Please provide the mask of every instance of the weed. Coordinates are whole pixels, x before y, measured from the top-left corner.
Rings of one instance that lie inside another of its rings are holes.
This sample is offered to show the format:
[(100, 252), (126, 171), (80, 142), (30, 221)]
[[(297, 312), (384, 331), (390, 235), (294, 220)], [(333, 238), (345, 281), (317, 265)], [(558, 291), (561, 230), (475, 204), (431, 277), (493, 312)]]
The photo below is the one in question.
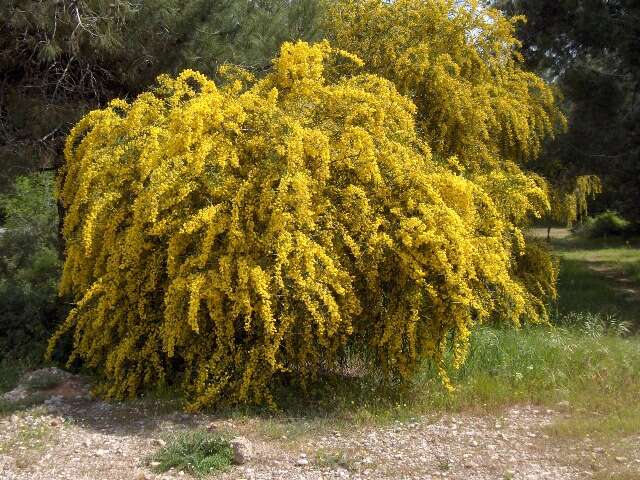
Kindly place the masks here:
[(52, 434), (51, 428), (47, 425), (43, 423), (34, 423), (36, 424), (23, 425), (4, 442), (0, 443), (0, 455), (5, 454), (12, 455), (16, 463), (19, 468), (27, 468), (31, 465), (41, 456), (42, 452), (49, 444), (51, 440)]
[(447, 472), (449, 471), (451, 467), (450, 463), (448, 459), (440, 459), (438, 462), (438, 466), (439, 470), (443, 472)]
[(200, 476), (219, 471), (226, 470), (231, 464), (233, 457), (233, 452), (229, 441), (218, 435), (202, 430), (180, 432), (169, 439), (164, 447), (150, 458), (151, 461), (160, 463), (154, 468), (159, 472), (165, 472), (172, 469), (187, 471), (196, 476)]

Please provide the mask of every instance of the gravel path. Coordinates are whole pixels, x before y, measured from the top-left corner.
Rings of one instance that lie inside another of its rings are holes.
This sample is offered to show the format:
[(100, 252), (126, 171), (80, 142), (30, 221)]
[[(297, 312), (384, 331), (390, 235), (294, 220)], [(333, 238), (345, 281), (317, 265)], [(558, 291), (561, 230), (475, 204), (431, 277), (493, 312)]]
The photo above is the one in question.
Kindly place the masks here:
[[(640, 471), (640, 437), (631, 440), (632, 447), (626, 457), (618, 457), (586, 438), (564, 443), (548, 435), (548, 426), (567, 415), (560, 411), (523, 406), (513, 407), (494, 416), (458, 414), (431, 418), (419, 418), (384, 426), (342, 427), (338, 430), (310, 425), (313, 419), (284, 419), (270, 420), (253, 417), (238, 419), (222, 419), (204, 415), (185, 415), (155, 404), (113, 405), (88, 399), (82, 392), (67, 391), (64, 395), (53, 395), (42, 405), (0, 417), (0, 480), (162, 480), (190, 478), (185, 472), (152, 473), (146, 459), (164, 443), (162, 439), (172, 432), (188, 428), (207, 428), (248, 438), (254, 452), (250, 461), (216, 477), (225, 480), (300, 479), (466, 479), (552, 479), (565, 480), (590, 478), (596, 474), (601, 478), (618, 478), (606, 474), (611, 465), (619, 465), (625, 472)], [(284, 425), (296, 427), (296, 436), (284, 438), (278, 435), (285, 429)]]

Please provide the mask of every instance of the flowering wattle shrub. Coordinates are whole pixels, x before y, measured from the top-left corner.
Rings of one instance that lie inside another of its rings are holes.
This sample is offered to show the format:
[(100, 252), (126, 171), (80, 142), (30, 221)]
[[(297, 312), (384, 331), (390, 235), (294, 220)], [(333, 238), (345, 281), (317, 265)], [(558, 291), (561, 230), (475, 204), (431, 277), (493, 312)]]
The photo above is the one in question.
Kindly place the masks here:
[[(51, 341), (51, 347), (67, 332), (73, 332), (74, 356), (103, 372), (102, 393), (114, 399), (136, 395), (141, 389), (179, 378), (195, 410), (221, 401), (271, 403), (269, 387), (274, 377), (287, 372), (303, 382), (335, 364), (348, 341), (357, 341), (372, 354), (387, 374), (407, 378), (425, 358), (434, 360), (444, 373), (443, 355), (448, 345), (453, 349), (453, 364), (463, 363), (472, 326), (500, 312), (517, 322), (524, 316), (542, 320), (545, 312), (517, 272), (516, 252), (524, 252), (523, 237), (501, 204), (505, 197), (488, 193), (482, 182), (467, 178), (454, 160), (435, 155), (416, 131), (416, 106), (388, 80), (363, 72), (360, 59), (323, 44), (285, 44), (267, 77), (257, 80), (241, 69), (227, 69), (228, 82), (221, 88), (197, 72), (185, 71), (176, 78), (160, 77), (158, 87), (128, 103), (120, 99), (87, 115), (74, 128), (66, 144), (66, 168), (59, 194), (67, 210), (64, 228), (66, 257), (60, 290), (74, 298), (76, 306)], [(546, 208), (544, 188), (516, 169), (503, 168), (492, 182), (518, 188), (518, 202), (511, 204), (513, 218)]]

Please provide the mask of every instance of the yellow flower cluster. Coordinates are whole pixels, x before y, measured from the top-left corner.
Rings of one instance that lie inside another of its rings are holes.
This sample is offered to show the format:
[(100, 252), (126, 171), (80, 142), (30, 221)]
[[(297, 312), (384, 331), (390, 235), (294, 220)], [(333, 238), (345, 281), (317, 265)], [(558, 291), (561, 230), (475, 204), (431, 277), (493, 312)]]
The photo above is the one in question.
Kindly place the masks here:
[(551, 205), (550, 218), (558, 222), (565, 223), (570, 227), (582, 216), (587, 215), (588, 211), (587, 205), (589, 199), (594, 197), (602, 192), (602, 186), (600, 178), (594, 175), (584, 175), (573, 178), (570, 182), (560, 183), (550, 190), (550, 197)]
[[(432, 121), (387, 79), (361, 71), (361, 60), (324, 42), (285, 44), (270, 73), (259, 81), (238, 69), (227, 69), (229, 81), (221, 88), (197, 72), (184, 71), (176, 78), (160, 77), (158, 87), (129, 103), (117, 99), (106, 108), (91, 112), (76, 125), (66, 143), (66, 169), (59, 194), (68, 212), (65, 220), (66, 258), (60, 290), (74, 298), (76, 306), (51, 341), (51, 349), (65, 332), (73, 332), (74, 355), (103, 373), (102, 393), (115, 399), (135, 395), (145, 388), (180, 378), (194, 410), (224, 401), (271, 403), (270, 385), (275, 376), (288, 373), (303, 382), (335, 364), (350, 338), (370, 350), (387, 374), (408, 377), (424, 359), (433, 359), (444, 372), (443, 358), (448, 342), (452, 342), (455, 366), (464, 362), (471, 327), (503, 310), (515, 323), (526, 314), (539, 319), (540, 310), (532, 307), (530, 282), (519, 277), (515, 251), (525, 251), (516, 222), (545, 205), (544, 187), (510, 163), (492, 173), (482, 169), (469, 178), (470, 153), (457, 152), (457, 158), (440, 159), (440, 151), (460, 124), (430, 136), (434, 153), (418, 132)], [(442, 120), (458, 106), (440, 107)], [(514, 142), (521, 142), (521, 132), (514, 126)]]
[(555, 104), (553, 91), (541, 78), (521, 67), (520, 43), (515, 36), (515, 26), (522, 17), (506, 18), (497, 10), (485, 7), (477, 0), (397, 0), (390, 2), (375, 0), (338, 0), (327, 3), (326, 26), (333, 44), (357, 55), (364, 60), (367, 70), (392, 81), (401, 93), (410, 97), (418, 108), (417, 117), (418, 129), (427, 140), (436, 156), (448, 158), (454, 155), (462, 166), (473, 171), (499, 168), (505, 159), (519, 162), (539, 154), (543, 139), (566, 122)]
[(530, 320), (546, 319), (545, 300), (555, 295), (556, 269), (545, 247), (537, 244), (528, 248), (522, 232), (532, 217), (540, 218), (552, 206), (555, 211), (561, 204), (574, 212), (586, 208), (585, 195), (597, 190), (592, 178), (579, 180), (576, 189), (559, 201), (542, 178), (525, 170), (526, 162), (539, 154), (544, 140), (566, 126), (566, 120), (557, 106), (552, 88), (534, 74), (523, 69), (519, 42), (515, 35), (515, 27), (522, 17), (506, 18), (498, 11), (477, 0), (397, 0), (390, 2), (375, 0), (336, 0), (326, 3), (325, 27), (333, 44), (357, 55), (364, 60), (366, 71), (392, 81), (402, 94), (412, 99), (416, 107), (416, 127), (419, 137), (431, 147), (435, 161), (481, 188), (492, 200), (495, 211), (514, 240), (511, 252), (513, 265), (519, 265), (535, 251), (539, 261), (527, 263), (532, 270), (513, 269), (509, 274), (527, 293), (516, 304), (494, 292), (495, 311), (515, 320), (522, 308), (538, 310), (538, 314), (527, 313)]

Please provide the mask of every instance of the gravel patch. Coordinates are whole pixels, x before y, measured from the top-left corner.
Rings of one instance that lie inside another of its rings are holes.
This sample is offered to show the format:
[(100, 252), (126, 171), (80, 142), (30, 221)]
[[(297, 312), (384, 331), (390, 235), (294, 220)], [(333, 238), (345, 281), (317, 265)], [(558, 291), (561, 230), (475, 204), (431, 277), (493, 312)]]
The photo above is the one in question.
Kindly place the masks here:
[[(215, 418), (207, 415), (190, 415), (164, 410), (154, 403), (111, 404), (91, 399), (85, 383), (71, 377), (50, 391), (55, 393), (39, 404), (0, 417), (0, 480), (170, 480), (190, 477), (186, 472), (172, 471), (161, 474), (153, 473), (148, 457), (160, 448), (171, 433), (190, 428), (210, 428), (240, 439), (246, 456), (228, 471), (214, 477), (224, 480), (402, 479), (406, 480), (453, 479), (475, 480), (486, 479), (550, 479), (567, 480), (588, 478), (612, 464), (626, 471), (640, 471), (640, 437), (632, 440), (636, 447), (625, 450), (625, 457), (606, 450), (588, 438), (564, 443), (545, 434), (545, 427), (566, 416), (564, 407), (558, 411), (526, 406), (513, 407), (495, 415), (449, 414), (436, 418), (423, 417), (381, 426), (336, 429), (316, 428), (293, 439), (267, 438), (260, 424), (264, 419), (252, 418), (240, 420)], [(283, 419), (288, 423), (307, 424), (311, 419)]]

